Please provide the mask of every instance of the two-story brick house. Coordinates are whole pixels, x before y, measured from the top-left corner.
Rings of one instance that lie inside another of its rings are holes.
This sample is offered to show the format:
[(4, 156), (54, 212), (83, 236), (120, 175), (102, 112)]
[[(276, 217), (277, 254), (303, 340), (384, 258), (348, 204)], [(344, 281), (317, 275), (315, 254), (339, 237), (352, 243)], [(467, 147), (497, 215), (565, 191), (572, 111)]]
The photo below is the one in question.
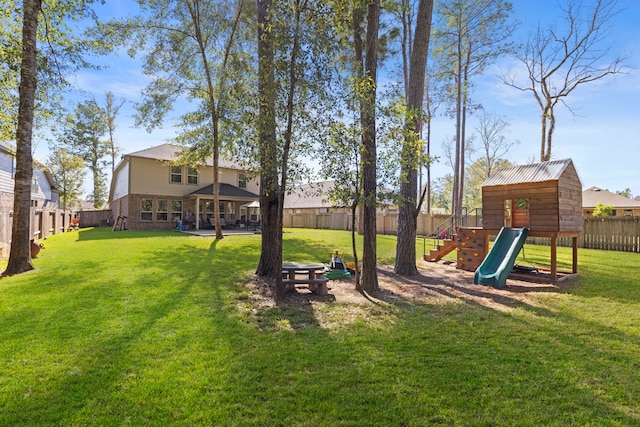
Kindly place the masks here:
[[(176, 223), (192, 214), (196, 219), (196, 228), (209, 227), (214, 212), (213, 195), (213, 163), (196, 167), (174, 164), (182, 147), (169, 144), (165, 144), (124, 155), (114, 172), (110, 189), (109, 203), (114, 217), (127, 217), (128, 228), (132, 230), (171, 229), (176, 227)], [(258, 208), (246, 206), (259, 199), (259, 179), (249, 180), (245, 171), (242, 167), (221, 157), (219, 164), (219, 199), (221, 220), (227, 224), (234, 224), (238, 221), (258, 220)]]

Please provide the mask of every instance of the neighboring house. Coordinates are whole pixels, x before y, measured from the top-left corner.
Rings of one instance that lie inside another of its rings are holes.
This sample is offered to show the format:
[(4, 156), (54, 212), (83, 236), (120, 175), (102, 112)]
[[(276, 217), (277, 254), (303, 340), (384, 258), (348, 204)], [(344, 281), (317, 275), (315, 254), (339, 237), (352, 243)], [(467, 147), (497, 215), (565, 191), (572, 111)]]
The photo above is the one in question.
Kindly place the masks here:
[[(59, 202), (60, 196), (59, 192), (55, 187), (50, 173), (40, 164), (34, 161), (33, 175), (31, 193), (30, 231), (34, 239), (42, 239), (54, 234), (65, 230), (68, 226), (70, 219), (70, 212), (65, 212), (59, 209)], [(12, 231), (15, 176), (15, 150), (12, 145), (0, 142), (0, 256), (8, 255)]]
[(12, 220), (12, 216), (14, 196), (15, 153), (13, 148), (0, 142), (0, 255), (4, 255), (9, 250), (2, 250), (7, 248), (11, 238)]
[[(350, 207), (336, 207), (337, 203), (332, 202), (329, 198), (329, 194), (335, 187), (335, 181), (323, 181), (304, 184), (295, 187), (285, 194), (284, 205), (284, 215), (291, 214), (322, 214), (340, 212), (350, 213)], [(397, 207), (392, 202), (388, 202), (385, 206), (378, 207), (377, 212), (380, 214), (384, 213), (391, 214), (397, 213)]]
[(335, 181), (325, 181), (321, 182), (311, 183), (301, 185), (294, 188), (285, 194), (283, 210), (285, 215), (290, 214), (322, 214), (337, 211), (345, 211), (341, 208), (334, 208), (334, 203), (329, 200), (328, 194), (335, 186)]
[(598, 203), (613, 206), (613, 216), (640, 216), (640, 200), (631, 199), (608, 191), (597, 187), (592, 187), (583, 191), (583, 216), (592, 216), (593, 211)]
[(334, 203), (329, 200), (329, 194), (335, 187), (335, 181), (323, 181), (296, 186), (285, 194), (283, 210), (283, 226), (287, 227), (333, 229), (349, 229), (351, 223), (350, 215), (351, 209), (347, 207), (342, 208), (338, 207), (334, 207)]
[[(171, 144), (164, 144), (147, 149), (124, 155), (114, 172), (110, 189), (109, 202), (115, 221), (119, 217), (126, 217), (128, 228), (137, 230), (164, 229), (176, 228), (176, 224), (182, 220), (187, 221), (191, 215), (198, 219), (195, 223), (196, 228), (209, 228), (214, 214), (213, 191), (213, 163), (197, 167), (172, 163), (176, 161), (182, 148)], [(219, 163), (219, 187), (220, 217), (222, 225), (259, 220), (259, 205), (250, 203), (258, 201), (259, 179), (249, 180), (246, 171), (238, 165), (221, 157)]]
[(60, 209), (60, 191), (56, 189), (51, 175), (49, 171), (39, 164), (34, 163), (33, 176), (31, 194), (31, 212), (35, 217), (32, 216), (32, 230), (35, 238), (45, 238), (52, 234), (65, 231), (68, 227), (71, 215), (70, 211), (65, 212)]

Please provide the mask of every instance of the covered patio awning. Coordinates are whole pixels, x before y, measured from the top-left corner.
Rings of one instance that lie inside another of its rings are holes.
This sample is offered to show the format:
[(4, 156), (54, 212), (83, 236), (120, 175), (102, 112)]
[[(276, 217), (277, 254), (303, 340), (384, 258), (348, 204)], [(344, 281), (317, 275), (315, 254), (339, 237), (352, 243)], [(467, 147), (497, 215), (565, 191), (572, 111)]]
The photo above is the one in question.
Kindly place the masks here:
[[(259, 200), (259, 195), (227, 183), (219, 183), (219, 199), (221, 203), (228, 204), (230, 211), (225, 213), (224, 220), (228, 221), (230, 218), (232, 222), (240, 219), (235, 216), (235, 211), (241, 203), (249, 205), (255, 202), (259, 208), (258, 198)], [(196, 210), (195, 214), (196, 218), (201, 218), (201, 220), (208, 220), (209, 216), (213, 214), (213, 210), (207, 210), (206, 206), (213, 206), (213, 183), (193, 192), (187, 195), (196, 199)], [(196, 231), (200, 229), (200, 221), (196, 221), (195, 227)], [(201, 216), (206, 213), (206, 217)]]
[[(219, 196), (221, 199), (234, 200), (258, 200), (259, 195), (238, 187), (225, 183), (219, 183)], [(213, 184), (204, 187), (189, 194), (191, 196), (208, 196), (213, 197)]]

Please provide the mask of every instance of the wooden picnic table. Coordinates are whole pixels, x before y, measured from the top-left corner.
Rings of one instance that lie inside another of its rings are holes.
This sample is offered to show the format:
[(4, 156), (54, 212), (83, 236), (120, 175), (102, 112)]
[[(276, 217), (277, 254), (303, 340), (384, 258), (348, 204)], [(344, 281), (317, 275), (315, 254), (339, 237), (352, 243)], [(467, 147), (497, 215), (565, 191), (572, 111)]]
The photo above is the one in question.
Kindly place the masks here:
[[(313, 293), (320, 295), (328, 295), (328, 289), (327, 285), (328, 279), (324, 277), (325, 269), (325, 265), (318, 263), (283, 263), (282, 265), (283, 283), (286, 285), (287, 291), (294, 291), (296, 284), (306, 284)], [(302, 276), (302, 278), (298, 278), (298, 276)]]

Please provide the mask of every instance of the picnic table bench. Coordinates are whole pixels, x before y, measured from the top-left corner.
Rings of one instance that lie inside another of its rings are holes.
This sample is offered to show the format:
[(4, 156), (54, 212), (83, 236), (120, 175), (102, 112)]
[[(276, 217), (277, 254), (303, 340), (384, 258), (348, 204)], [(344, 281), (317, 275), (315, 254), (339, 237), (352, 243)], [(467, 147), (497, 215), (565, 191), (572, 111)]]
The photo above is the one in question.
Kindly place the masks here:
[[(328, 295), (328, 289), (327, 285), (328, 279), (324, 277), (325, 267), (323, 264), (311, 264), (289, 263), (284, 263), (282, 266), (283, 282), (285, 284), (287, 292), (295, 290), (295, 285), (307, 285), (311, 292), (321, 295)], [(304, 277), (300, 278), (297, 278), (298, 275)]]

